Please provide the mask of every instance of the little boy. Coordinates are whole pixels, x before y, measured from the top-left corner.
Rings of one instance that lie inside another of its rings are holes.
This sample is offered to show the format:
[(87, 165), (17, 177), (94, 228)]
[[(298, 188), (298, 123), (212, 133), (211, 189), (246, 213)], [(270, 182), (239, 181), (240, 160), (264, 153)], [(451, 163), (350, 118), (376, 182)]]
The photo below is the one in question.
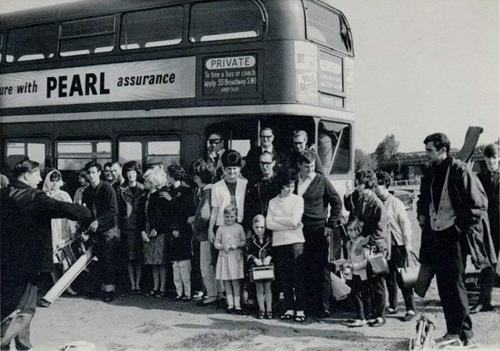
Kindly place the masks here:
[(185, 302), (191, 301), (191, 272), (192, 244), (191, 236), (187, 233), (181, 233), (177, 226), (173, 226), (171, 236), (169, 239), (169, 256), (172, 262), (173, 268), (173, 277), (177, 295), (176, 300), (182, 300)]

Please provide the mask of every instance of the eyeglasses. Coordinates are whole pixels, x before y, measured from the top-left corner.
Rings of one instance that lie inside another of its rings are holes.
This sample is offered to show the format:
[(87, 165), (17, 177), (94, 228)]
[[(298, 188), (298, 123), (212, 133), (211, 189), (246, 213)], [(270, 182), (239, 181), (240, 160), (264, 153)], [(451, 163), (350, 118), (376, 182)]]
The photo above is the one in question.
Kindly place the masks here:
[(262, 165), (270, 165), (275, 161), (270, 162), (266, 162), (260, 161), (259, 163)]
[(207, 144), (218, 144), (222, 142), (222, 139), (214, 139), (206, 141), (209, 143)]
[(273, 138), (274, 135), (261, 135), (260, 137), (265, 139), (269, 139)]

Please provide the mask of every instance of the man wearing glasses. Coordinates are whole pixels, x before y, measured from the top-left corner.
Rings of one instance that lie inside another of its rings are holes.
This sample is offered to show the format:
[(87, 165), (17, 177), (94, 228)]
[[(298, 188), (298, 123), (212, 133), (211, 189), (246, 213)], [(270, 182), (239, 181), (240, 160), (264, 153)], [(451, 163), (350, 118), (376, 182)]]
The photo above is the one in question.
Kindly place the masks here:
[[(308, 135), (306, 131), (302, 130), (297, 130), (293, 132), (293, 146), (291, 152), (287, 156), (286, 160), (287, 164), (287, 168), (292, 168), (300, 172), (300, 168), (298, 163), (298, 159), (301, 154), (305, 151), (310, 149), (307, 145), (308, 139)], [(315, 173), (325, 175), (323, 168), (323, 166), (318, 154), (314, 150), (310, 150), (314, 153), (315, 159)]]
[(276, 173), (281, 166), (282, 156), (276, 149), (273, 144), (274, 138), (274, 134), (271, 128), (268, 127), (261, 130), (260, 135), (260, 146), (250, 149), (246, 157), (246, 164), (242, 172), (243, 176), (250, 180), (255, 179), (259, 179), (261, 175), (260, 157), (266, 152), (272, 154), (274, 162), (273, 169), (273, 173)]
[(209, 137), (207, 141), (207, 155), (206, 162), (212, 166), (216, 171), (216, 176), (214, 180), (214, 183), (222, 179), (223, 171), (223, 167), (221, 159), (222, 155), (226, 150), (224, 148), (224, 140), (222, 134), (216, 133), (212, 133)]
[(251, 234), (252, 221), (255, 216), (260, 214), (266, 217), (269, 201), (280, 193), (281, 189), (276, 183), (275, 171), (276, 161), (273, 154), (265, 150), (260, 156), (259, 161), (260, 168), (258, 177), (250, 179), (247, 188), (247, 192), (245, 198), (245, 229), (247, 229), (247, 237), (250, 238)]

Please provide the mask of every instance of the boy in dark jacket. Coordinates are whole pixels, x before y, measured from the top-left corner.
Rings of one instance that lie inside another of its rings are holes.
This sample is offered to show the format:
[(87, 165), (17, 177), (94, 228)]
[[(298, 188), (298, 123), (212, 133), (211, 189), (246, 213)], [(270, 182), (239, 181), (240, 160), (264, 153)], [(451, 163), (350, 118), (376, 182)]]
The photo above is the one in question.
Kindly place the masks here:
[(171, 236), (169, 236), (168, 244), (169, 248), (169, 253), (168, 257), (171, 259), (173, 268), (173, 278), (177, 294), (176, 300), (182, 300), (185, 302), (191, 301), (191, 269), (192, 247), (192, 238), (188, 233), (180, 231), (178, 226), (172, 226)]

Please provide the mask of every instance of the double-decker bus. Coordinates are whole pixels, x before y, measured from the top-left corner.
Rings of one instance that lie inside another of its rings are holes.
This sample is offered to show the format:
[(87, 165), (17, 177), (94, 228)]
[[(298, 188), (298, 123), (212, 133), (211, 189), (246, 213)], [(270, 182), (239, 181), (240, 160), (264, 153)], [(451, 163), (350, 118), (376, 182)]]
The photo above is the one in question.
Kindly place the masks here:
[(245, 156), (252, 145), (259, 145), (259, 131), (266, 126), (274, 129), (276, 148), (284, 152), (291, 147), (293, 130), (307, 130), (309, 143), (318, 152), (328, 176), (340, 192), (344, 191), (346, 180), (353, 180), (354, 69), (352, 33), (346, 18), (329, 0), (154, 0), (145, 1), (116, 0), (112, 1), (84, 1), (0, 15), (0, 115), (1, 159), (4, 166), (14, 155), (27, 155), (45, 167), (54, 167), (61, 170), (66, 181), (74, 181), (76, 172), (91, 160), (99, 162), (136, 160), (144, 164), (153, 158), (162, 160), (165, 165), (179, 164), (185, 167), (206, 153), (206, 138), (216, 131), (224, 135), (225, 149), (235, 149)]

